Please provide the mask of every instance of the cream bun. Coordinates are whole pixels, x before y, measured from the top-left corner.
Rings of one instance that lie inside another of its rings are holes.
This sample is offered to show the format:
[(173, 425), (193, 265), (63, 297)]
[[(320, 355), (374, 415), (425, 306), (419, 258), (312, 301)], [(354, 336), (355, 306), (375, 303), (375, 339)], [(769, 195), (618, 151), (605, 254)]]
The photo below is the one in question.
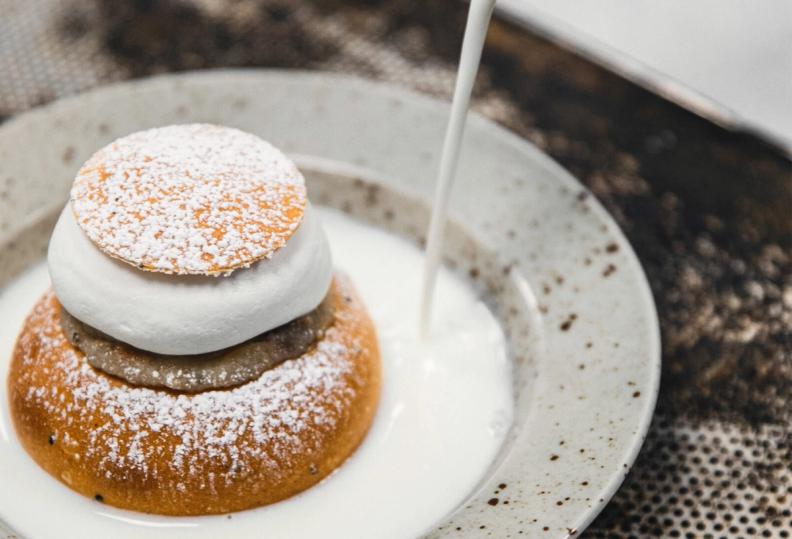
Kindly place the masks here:
[(8, 387), (11, 416), (22, 445), (41, 467), (79, 493), (124, 509), (172, 515), (200, 515), (231, 512), (276, 502), (316, 484), (338, 467), (358, 446), (373, 420), (380, 392), (380, 360), (375, 328), (350, 281), (334, 273), (327, 238), (308, 200), (302, 175), (280, 151), (253, 135), (220, 126), (193, 124), (142, 131), (118, 140), (99, 150), (79, 171), (50, 241), (48, 264), (53, 288), (37, 302), (22, 328), (11, 362)]

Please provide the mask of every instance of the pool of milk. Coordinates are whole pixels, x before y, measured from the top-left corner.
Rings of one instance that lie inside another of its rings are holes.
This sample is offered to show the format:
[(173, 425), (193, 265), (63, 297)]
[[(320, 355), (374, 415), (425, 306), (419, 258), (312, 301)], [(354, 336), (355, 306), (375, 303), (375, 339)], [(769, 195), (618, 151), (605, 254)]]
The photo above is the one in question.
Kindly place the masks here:
[[(443, 267), (438, 276), (431, 329), (427, 340), (419, 337), (419, 314), (424, 254), (410, 242), (382, 230), (361, 223), (335, 210), (319, 208), (332, 250), (335, 268), (350, 275), (366, 304), (378, 332), (383, 368), (382, 394), (375, 420), (364, 442), (352, 457), (322, 483), (292, 498), (272, 505), (229, 515), (201, 517), (160, 517), (118, 510), (77, 495), (36, 467), (17, 443), (8, 416), (5, 378), (15, 338), (29, 309), (50, 284), (44, 262), (29, 270), (0, 292), (0, 412), (0, 474), (17, 493), (8, 503), (20, 504), (16, 508), (0, 507), (0, 514), (19, 532), (32, 535), (71, 534), (69, 526), (78, 526), (82, 533), (112, 533), (116, 539), (138, 536), (144, 527), (148, 537), (215, 537), (219, 534), (276, 538), (409, 538), (429, 531), (466, 499), (483, 477), (496, 456), (510, 426), (513, 406), (511, 367), (503, 334), (493, 315), (464, 281)], [(49, 518), (40, 519), (41, 509), (46, 508)]]

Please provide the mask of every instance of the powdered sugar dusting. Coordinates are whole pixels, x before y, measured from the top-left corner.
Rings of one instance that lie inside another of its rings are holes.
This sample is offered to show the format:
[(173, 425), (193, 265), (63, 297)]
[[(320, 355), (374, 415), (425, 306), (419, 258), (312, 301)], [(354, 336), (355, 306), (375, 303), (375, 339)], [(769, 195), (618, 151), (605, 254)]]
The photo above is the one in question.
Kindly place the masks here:
[(79, 170), (71, 191), (71, 206), (79, 225), (92, 241), (107, 254), (145, 270), (175, 274), (222, 274), (270, 256), (284, 245), (300, 224), (307, 201), (304, 178), (293, 163), (278, 150), (258, 137), (235, 129), (205, 124), (189, 124), (146, 130), (119, 139), (94, 154)]
[[(51, 290), (35, 306), (18, 341), (16, 355), (22, 358), (17, 385), (27, 388), (24, 398), (31, 409), (45, 410), (55, 439), (87, 466), (94, 466), (98, 473), (113, 481), (156, 481), (160, 488), (182, 493), (186, 488), (212, 489), (226, 487), (241, 478), (255, 480), (265, 472), (270, 479), (288, 474), (292, 455), (316, 452), (346, 414), (360, 384), (349, 358), (362, 350), (360, 342), (348, 328), (361, 322), (356, 309), (337, 310), (335, 325), (329, 328), (314, 350), (264, 373), (259, 379), (233, 389), (186, 394), (130, 386), (93, 369), (64, 336), (59, 322), (59, 306)], [(347, 284), (339, 283), (345, 299), (352, 301)]]

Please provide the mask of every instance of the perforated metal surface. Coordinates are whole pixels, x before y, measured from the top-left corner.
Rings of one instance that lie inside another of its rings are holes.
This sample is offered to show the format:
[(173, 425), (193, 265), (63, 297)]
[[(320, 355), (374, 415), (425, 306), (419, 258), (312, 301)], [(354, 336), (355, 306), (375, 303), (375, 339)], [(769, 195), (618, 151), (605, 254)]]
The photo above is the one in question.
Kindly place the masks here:
[[(594, 537), (789, 537), (792, 533), (792, 279), (791, 238), (792, 164), (757, 141), (723, 131), (518, 28), (496, 21), (490, 34), (475, 97), (476, 110), (512, 128), (545, 150), (576, 174), (612, 212), (636, 248), (652, 284), (661, 317), (664, 351), (663, 383), (657, 415), (643, 451), (618, 494), (584, 535)], [(0, 115), (10, 115), (49, 100), (110, 81), (167, 71), (222, 66), (268, 66), (313, 68), (349, 72), (408, 86), (444, 98), (450, 94), (465, 11), (464, 3), (389, 1), (223, 1), (0, 0)]]
[(792, 487), (789, 469), (792, 447), (789, 434), (779, 427), (764, 427), (757, 430), (743, 430), (714, 422), (685, 427), (668, 423), (660, 417), (647, 441), (641, 457), (616, 498), (612, 501), (588, 535), (595, 537), (625, 536), (630, 537), (789, 537), (792, 532)]

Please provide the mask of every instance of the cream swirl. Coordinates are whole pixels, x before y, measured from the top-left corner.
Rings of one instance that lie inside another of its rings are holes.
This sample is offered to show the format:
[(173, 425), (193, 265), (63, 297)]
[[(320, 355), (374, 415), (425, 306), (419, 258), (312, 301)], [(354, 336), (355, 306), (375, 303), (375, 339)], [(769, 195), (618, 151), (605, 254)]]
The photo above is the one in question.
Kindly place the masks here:
[(246, 269), (238, 269), (228, 276), (170, 275), (142, 271), (104, 254), (81, 230), (68, 203), (57, 223), (50, 242), (48, 257), (50, 277), (59, 302), (76, 318), (110, 336), (140, 349), (163, 354), (200, 354), (233, 346), (286, 323), (316, 308), (328, 292), (332, 277), (332, 263), (328, 242), (315, 211), (307, 205), (302, 223), (286, 244), (267, 259), (261, 260)]

